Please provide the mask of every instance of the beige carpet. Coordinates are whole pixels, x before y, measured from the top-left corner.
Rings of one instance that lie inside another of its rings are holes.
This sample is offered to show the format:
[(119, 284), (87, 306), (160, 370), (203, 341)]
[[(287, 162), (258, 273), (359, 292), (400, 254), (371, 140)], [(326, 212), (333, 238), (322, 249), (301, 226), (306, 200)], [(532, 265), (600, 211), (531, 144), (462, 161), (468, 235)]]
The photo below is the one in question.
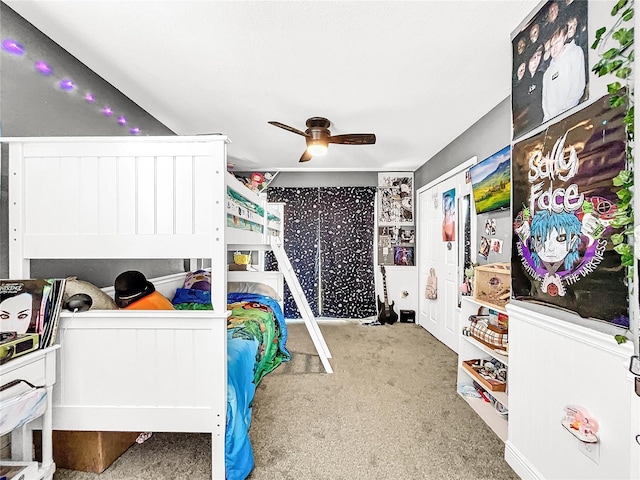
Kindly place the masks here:
[[(494, 480), (519, 478), (504, 461), (504, 445), (456, 392), (456, 355), (419, 326), (412, 324), (365, 326), (358, 321), (322, 322), (321, 327), (332, 354), (333, 375), (325, 375), (303, 323), (290, 324), (288, 345), (293, 359), (267, 376), (259, 385), (256, 395), (251, 433), (256, 465), (249, 480), (336, 480), (489, 479)], [(148, 441), (132, 447), (101, 475), (65, 470), (56, 471), (54, 480), (208, 479), (211, 475), (209, 435), (155, 433)]]

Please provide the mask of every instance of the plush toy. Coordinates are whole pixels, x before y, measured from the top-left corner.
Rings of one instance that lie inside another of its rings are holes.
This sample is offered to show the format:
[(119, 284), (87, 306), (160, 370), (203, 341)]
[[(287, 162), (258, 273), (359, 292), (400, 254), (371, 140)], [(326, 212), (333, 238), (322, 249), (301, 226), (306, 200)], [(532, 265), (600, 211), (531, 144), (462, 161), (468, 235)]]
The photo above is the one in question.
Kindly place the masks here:
[(96, 310), (109, 310), (118, 308), (116, 304), (112, 298), (98, 287), (86, 281), (80, 280), (75, 276), (67, 277), (63, 297), (63, 306), (68, 309), (68, 305), (70, 298), (76, 295), (87, 295), (92, 300), (89, 309)]
[(261, 173), (257, 172), (255, 172), (251, 174), (251, 188), (254, 190), (259, 190), (259, 189), (264, 181), (264, 177)]
[(206, 290), (211, 291), (211, 273), (204, 270), (199, 270), (192, 272), (187, 272), (184, 283), (183, 288), (187, 289), (191, 289)]

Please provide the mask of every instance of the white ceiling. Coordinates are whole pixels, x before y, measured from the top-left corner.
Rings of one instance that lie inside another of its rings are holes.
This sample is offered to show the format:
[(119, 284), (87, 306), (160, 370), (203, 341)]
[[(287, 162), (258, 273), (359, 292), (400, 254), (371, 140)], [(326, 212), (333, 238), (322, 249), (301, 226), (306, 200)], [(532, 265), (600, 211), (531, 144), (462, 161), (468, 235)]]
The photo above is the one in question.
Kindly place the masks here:
[[(237, 170), (414, 171), (509, 95), (511, 72), (511, 33), (538, 4), (540, 0), (506, 1), (170, 1), (81, 0), (49, 1), (4, 0), (8, 5), (177, 134), (224, 133), (230, 137), (229, 155)], [(298, 161), (306, 145), (303, 137), (268, 124), (271, 119), (304, 131), (306, 118), (320, 115), (332, 121), (331, 134), (376, 133), (376, 145), (330, 145), (328, 153), (303, 164)]]

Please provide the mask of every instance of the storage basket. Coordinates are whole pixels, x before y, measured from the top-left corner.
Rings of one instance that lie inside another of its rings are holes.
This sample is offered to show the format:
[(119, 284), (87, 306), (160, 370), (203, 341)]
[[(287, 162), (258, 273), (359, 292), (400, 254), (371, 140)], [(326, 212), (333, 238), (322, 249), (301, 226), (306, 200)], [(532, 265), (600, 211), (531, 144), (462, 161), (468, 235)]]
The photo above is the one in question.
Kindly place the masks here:
[(490, 391), (497, 391), (502, 392), (506, 391), (506, 382), (496, 379), (483, 377), (473, 366), (479, 361), (475, 359), (473, 360), (467, 360), (462, 362), (462, 367), (478, 382), (485, 388)]
[(474, 339), (493, 349), (497, 349), (506, 350), (508, 343), (508, 329), (503, 328), (489, 324), (489, 316), (480, 316), (474, 315), (469, 318), (471, 325), (469, 333)]

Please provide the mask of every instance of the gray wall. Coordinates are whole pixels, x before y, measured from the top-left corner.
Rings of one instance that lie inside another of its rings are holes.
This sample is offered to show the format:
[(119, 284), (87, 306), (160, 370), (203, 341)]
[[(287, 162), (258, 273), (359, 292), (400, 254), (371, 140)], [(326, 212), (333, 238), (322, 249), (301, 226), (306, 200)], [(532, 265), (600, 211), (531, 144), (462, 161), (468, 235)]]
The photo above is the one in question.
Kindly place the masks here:
[(478, 156), (478, 163), (511, 143), (511, 111), (510, 96), (507, 97), (477, 122), (427, 162), (415, 172), (415, 185), (417, 190), (437, 178), (474, 156)]
[[(6, 5), (0, 2), (0, 39), (14, 39), (25, 47), (25, 55), (20, 56), (12, 55), (0, 50), (0, 114), (1, 136), (8, 137), (48, 136), (112, 136), (129, 135), (128, 128), (118, 124), (115, 117), (105, 118), (99, 111), (107, 103), (117, 114), (126, 116), (130, 125), (139, 127), (143, 135), (175, 135), (173, 132), (72, 56)], [(133, 267), (150, 276), (159, 271), (183, 271), (183, 260), (175, 260), (156, 265), (149, 262), (111, 262), (101, 261), (82, 262), (54, 261), (32, 261), (32, 277), (61, 277), (73, 274), (102, 286), (112, 285), (114, 279), (120, 272)], [(1, 168), (0, 245), (0, 278), (8, 278), (8, 147), (2, 143)], [(40, 74), (34, 68), (35, 60), (44, 60), (53, 67), (53, 75), (46, 77)], [(71, 78), (79, 88), (74, 92), (65, 92), (58, 88), (57, 84), (61, 78)], [(87, 103), (83, 98), (86, 91), (92, 92), (97, 100), (93, 105)]]
[[(511, 108), (510, 95), (435, 156), (430, 159), (415, 172), (416, 191), (433, 180), (439, 177), (472, 157), (476, 155), (479, 162), (511, 144)], [(509, 262), (511, 257), (511, 218), (510, 209), (486, 213), (477, 216), (476, 231), (476, 240), (472, 246), (472, 255), (480, 265), (499, 262)], [(483, 236), (489, 239), (495, 238), (503, 240), (502, 254), (491, 252), (486, 259), (477, 254), (480, 240)], [(485, 233), (485, 224), (487, 219), (494, 219), (496, 224), (495, 234), (490, 236)]]

